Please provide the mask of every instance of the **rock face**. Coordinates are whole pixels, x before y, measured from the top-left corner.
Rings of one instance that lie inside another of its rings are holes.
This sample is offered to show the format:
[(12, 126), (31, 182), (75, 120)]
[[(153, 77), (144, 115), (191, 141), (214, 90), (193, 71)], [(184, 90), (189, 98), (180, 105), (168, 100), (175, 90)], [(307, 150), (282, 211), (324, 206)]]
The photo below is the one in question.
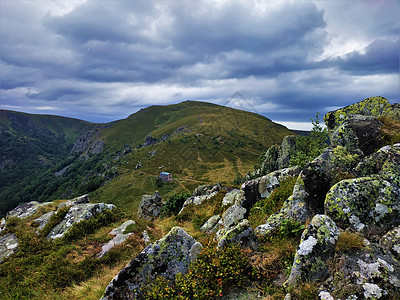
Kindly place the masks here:
[(269, 173), (270, 174), (264, 176), (259, 179), (259, 191), (261, 198), (265, 198), (269, 197), (273, 190), (279, 187), (281, 181), (289, 177), (297, 177), (300, 173), (301, 169), (297, 166), (296, 166), (294, 167), (293, 167), (282, 169)]
[(312, 281), (325, 279), (329, 274), (329, 270), (327, 262), (333, 258), (335, 251), (335, 245), (339, 235), (339, 229), (333, 221), (328, 216), (322, 215), (316, 215), (303, 233), (301, 239), (300, 244), (297, 250), (291, 273), (287, 282), (288, 285), (292, 285), (299, 281)]
[(141, 202), (140, 202), (138, 211), (137, 215), (139, 218), (143, 218), (149, 221), (151, 221), (157, 218), (160, 214), (163, 203), (162, 203), (160, 194), (157, 192), (153, 195), (143, 195)]
[(149, 146), (155, 144), (159, 142), (158, 139), (154, 138), (149, 135), (145, 138), (144, 146), (143, 144), (144, 147)]
[(30, 201), (32, 202), (25, 203), (15, 208), (7, 213), (7, 218), (14, 217), (21, 218), (19, 219), (24, 219), (29, 217), (35, 214), (39, 209), (39, 208), (47, 205), (50, 203), (41, 203), (34, 201)]
[(95, 129), (84, 132), (77, 140), (76, 140), (73, 147), (71, 151), (73, 153), (80, 153), (84, 155), (82, 156), (88, 158), (89, 153), (93, 154), (97, 154), (102, 152), (105, 144), (104, 141), (99, 140), (99, 138), (101, 134), (99, 130), (100, 129)]
[(128, 220), (118, 227), (113, 229), (109, 234), (114, 235), (114, 238), (108, 242), (108, 243), (102, 246), (102, 250), (97, 255), (98, 258), (101, 258), (109, 251), (114, 247), (123, 243), (131, 236), (134, 234), (132, 233), (125, 233), (125, 229), (126, 230), (128, 226), (135, 224), (136, 223), (132, 220)]
[(181, 228), (175, 226), (165, 237), (150, 245), (136, 257), (125, 267), (118, 274), (110, 283), (107, 287), (104, 295), (103, 300), (114, 299), (135, 299), (141, 297), (141, 288), (147, 283), (156, 278), (157, 275), (161, 275), (167, 279), (171, 280), (175, 279), (176, 274), (180, 273), (185, 274), (188, 270), (189, 264), (196, 259), (197, 255), (202, 249), (201, 244), (197, 242)]
[(84, 220), (87, 220), (102, 212), (106, 210), (111, 210), (115, 208), (115, 206), (111, 204), (97, 203), (98, 204), (88, 203), (82, 203), (84, 204), (79, 204), (71, 206), (63, 220), (53, 228), (47, 236), (48, 239), (56, 239), (62, 237), (70, 229), (72, 225)]
[(18, 248), (19, 243), (17, 238), (15, 234), (6, 234), (2, 236), (0, 236), (0, 263), (2, 263), (4, 259), (13, 254)]

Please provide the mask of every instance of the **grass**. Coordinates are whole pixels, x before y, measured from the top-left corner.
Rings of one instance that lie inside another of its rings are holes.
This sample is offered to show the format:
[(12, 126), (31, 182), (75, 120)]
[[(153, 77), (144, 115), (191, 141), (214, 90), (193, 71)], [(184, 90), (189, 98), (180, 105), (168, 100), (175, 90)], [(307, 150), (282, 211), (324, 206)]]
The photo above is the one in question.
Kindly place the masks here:
[(335, 247), (335, 251), (338, 252), (345, 252), (362, 248), (364, 245), (364, 240), (362, 236), (358, 234), (346, 231), (342, 232), (341, 232), (338, 238), (338, 240)]

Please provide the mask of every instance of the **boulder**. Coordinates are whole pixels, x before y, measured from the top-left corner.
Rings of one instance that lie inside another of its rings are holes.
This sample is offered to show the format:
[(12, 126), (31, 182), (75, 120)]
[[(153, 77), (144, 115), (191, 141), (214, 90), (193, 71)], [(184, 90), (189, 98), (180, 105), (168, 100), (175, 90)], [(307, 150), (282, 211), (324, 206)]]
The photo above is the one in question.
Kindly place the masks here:
[(224, 228), (226, 229), (232, 227), (236, 225), (242, 220), (245, 218), (246, 210), (246, 209), (241, 206), (235, 204), (228, 208), (222, 215), (222, 219)]
[(102, 258), (106, 253), (116, 246), (121, 244), (125, 242), (129, 237), (133, 235), (133, 233), (125, 233), (125, 231), (129, 225), (135, 224), (136, 223), (132, 220), (128, 220), (118, 227), (113, 229), (109, 234), (114, 235), (114, 238), (109, 241), (109, 242), (102, 246), (102, 249), (97, 255), (98, 258)]
[(153, 280), (159, 275), (169, 280), (173, 281), (177, 273), (187, 274), (190, 263), (195, 260), (202, 248), (201, 244), (179, 227), (173, 227), (170, 232), (161, 239), (148, 246), (125, 267), (117, 275), (110, 283), (106, 289), (102, 300), (117, 299), (135, 299), (140, 298), (142, 291), (142, 287)]
[(143, 145), (144, 147), (149, 146), (155, 144), (159, 142), (158, 139), (154, 138), (149, 135), (145, 138), (145, 141)]
[(383, 249), (392, 253), (394, 257), (398, 260), (400, 260), (400, 226), (398, 226), (390, 230), (380, 239), (379, 244)]
[(226, 193), (222, 201), (222, 206), (232, 205), (233, 204), (237, 202), (238, 203), (242, 203), (244, 199), (244, 193), (242, 190), (236, 189), (234, 189), (227, 193)]
[(384, 114), (387, 114), (393, 110), (392, 106), (390, 104), (386, 98), (382, 97), (371, 97), (364, 100), (337, 110), (329, 112), (324, 116), (324, 121), (329, 130), (334, 130), (337, 128), (345, 121), (350, 117), (354, 115), (370, 116), (374, 117), (378, 117)]
[(196, 205), (200, 205), (202, 202), (211, 198), (217, 194), (219, 192), (215, 191), (210, 194), (203, 195), (199, 196), (192, 196), (187, 199), (186, 200), (183, 205), (179, 213), (177, 214), (181, 214), (188, 205), (192, 204)]
[(304, 231), (301, 238), (300, 244), (297, 249), (290, 276), (285, 284), (290, 286), (295, 284), (300, 281), (311, 282), (309, 281), (321, 280), (325, 279), (329, 274), (329, 270), (327, 262), (331, 260), (335, 253), (335, 247), (339, 234), (339, 229), (331, 218), (324, 215), (316, 215), (308, 226)]
[(51, 212), (48, 212), (35, 219), (34, 218), (34, 222), (38, 224), (38, 228), (37, 229), (38, 231), (44, 228), (49, 221), (52, 215), (53, 215), (57, 212), (53, 211), (49, 211)]
[(258, 246), (257, 239), (251, 226), (248, 220), (246, 219), (241, 221), (236, 225), (228, 229), (225, 229), (218, 243), (218, 249), (222, 249), (228, 245), (233, 244), (238, 245), (243, 248), (251, 248), (252, 250), (256, 250)]
[(301, 169), (297, 166), (293, 167), (278, 170), (268, 174), (264, 176), (259, 179), (259, 191), (261, 198), (265, 198), (269, 197), (273, 190), (279, 187), (281, 181), (289, 177), (297, 177), (300, 173)]
[(200, 229), (201, 231), (210, 232), (216, 231), (216, 227), (218, 227), (219, 222), (221, 218), (220, 215), (215, 215), (211, 217), (202, 225), (202, 226)]
[(398, 217), (400, 212), (400, 189), (389, 182), (383, 179), (378, 175), (373, 176), (343, 180), (332, 187), (326, 196), (325, 205), (325, 212), (343, 229), (349, 228), (358, 231), (367, 235), (373, 234), (382, 236), (392, 225), (398, 225), (400, 221)]
[(158, 191), (151, 195), (143, 195), (139, 207), (137, 215), (140, 218), (147, 219), (145, 220), (151, 221), (159, 217), (163, 203), (162, 204), (160, 193), (159, 195)]
[(373, 117), (357, 115), (355, 115), (346, 119), (333, 133), (331, 137), (331, 144), (334, 146), (342, 146), (351, 151), (361, 151), (360, 154), (368, 155), (385, 145), (384, 138), (381, 131), (382, 122)]
[(59, 204), (57, 208), (58, 209), (65, 207), (72, 206), (78, 204), (89, 203), (89, 196), (88, 194), (84, 194), (86, 195), (79, 196), (73, 199), (69, 200), (66, 201)]
[(68, 211), (63, 220), (52, 229), (47, 236), (48, 239), (56, 239), (64, 236), (64, 235), (71, 227), (71, 226), (84, 220), (88, 220), (100, 213), (106, 210), (111, 210), (115, 208), (115, 205), (102, 203), (92, 204), (94, 203), (85, 203), (83, 204), (78, 204), (70, 207)]
[(369, 243), (368, 247), (363, 247), (355, 251), (350, 251), (336, 256), (331, 264), (335, 267), (330, 276), (324, 283), (324, 290), (330, 294), (335, 299), (399, 299), (400, 293), (400, 262), (392, 257), (390, 254), (386, 254), (376, 243)]
[(259, 179), (253, 179), (243, 183), (241, 188), (244, 193), (244, 197), (236, 201), (235, 204), (244, 207), (246, 210), (246, 217), (247, 217), (250, 211), (250, 209), (257, 201), (261, 199), (261, 196), (259, 190)]
[(7, 218), (14, 217), (20, 218), (21, 219), (25, 219), (35, 214), (39, 209), (40, 208), (49, 204), (48, 202), (44, 203), (40, 203), (36, 201), (31, 201), (18, 206), (7, 213)]
[(8, 257), (14, 253), (18, 248), (19, 243), (17, 238), (15, 234), (8, 233), (1, 236), (0, 237), (0, 263), (1, 263)]

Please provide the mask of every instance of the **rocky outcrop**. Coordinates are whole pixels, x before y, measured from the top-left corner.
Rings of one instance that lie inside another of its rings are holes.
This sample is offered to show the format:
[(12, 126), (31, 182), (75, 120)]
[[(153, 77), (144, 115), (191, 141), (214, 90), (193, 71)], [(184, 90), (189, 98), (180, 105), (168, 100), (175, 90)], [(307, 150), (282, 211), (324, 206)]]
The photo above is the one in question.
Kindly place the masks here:
[(159, 217), (163, 204), (161, 200), (161, 195), (157, 192), (156, 191), (154, 195), (143, 195), (139, 207), (137, 215), (140, 218), (147, 219), (145, 220), (151, 221)]
[(298, 137), (294, 136), (286, 136), (283, 140), (281, 146), (274, 145), (270, 147), (264, 155), (260, 167), (249, 175), (254, 178), (262, 176), (270, 173), (277, 170), (287, 168), (289, 167), (291, 154), (296, 148), (296, 138)]
[(63, 237), (66, 232), (71, 228), (71, 226), (84, 220), (89, 220), (89, 219), (106, 210), (111, 210), (116, 208), (114, 204), (96, 203), (97, 204), (91, 203), (82, 203), (84, 204), (79, 204), (71, 206), (68, 211), (63, 220), (52, 229), (47, 236), (47, 238), (52, 240)]
[(2, 263), (4, 259), (8, 257), (14, 253), (18, 248), (19, 243), (17, 238), (15, 234), (9, 233), (1, 236), (0, 237), (0, 263)]
[(189, 235), (180, 227), (174, 227), (166, 236), (147, 247), (125, 267), (119, 273), (110, 283), (106, 288), (104, 296), (101, 300), (118, 299), (135, 299), (140, 298), (142, 287), (147, 283), (152, 281), (159, 275), (169, 280), (173, 281), (177, 273), (185, 274), (188, 270), (189, 264), (195, 260), (202, 247), (200, 243), (196, 242), (194, 238)]
[(194, 190), (193, 195), (187, 199), (186, 200), (183, 205), (179, 213), (177, 214), (181, 214), (188, 205), (192, 204), (196, 205), (200, 205), (202, 202), (211, 198), (217, 194), (222, 188), (221, 184), (219, 183), (218, 183), (213, 186), (209, 185), (203, 185), (199, 186)]
[[(208, 232), (208, 233), (217, 231), (218, 229), (218, 225), (220, 225), (220, 221), (221, 219), (220, 215), (215, 215), (211, 217), (204, 223), (200, 229), (202, 231)], [(222, 227), (222, 224), (221, 225)]]
[(38, 212), (39, 208), (46, 206), (50, 203), (48, 202), (44, 203), (40, 203), (36, 201), (31, 201), (18, 206), (7, 213), (7, 218), (14, 217), (20, 218), (21, 219), (25, 219), (33, 215), (37, 212)]
[(89, 203), (89, 196), (88, 194), (84, 194), (86, 195), (79, 196), (73, 199), (69, 200), (63, 202), (58, 205), (57, 209), (62, 209), (60, 208), (76, 205), (78, 204)]
[(102, 152), (105, 144), (103, 140), (99, 140), (101, 134), (98, 128), (95, 129), (86, 131), (86, 132), (82, 133), (80, 137), (76, 140), (71, 151), (73, 153), (77, 153), (82, 154), (84, 155), (82, 156), (87, 158), (89, 153), (92, 154), (97, 154)]
[(279, 186), (281, 181), (289, 177), (297, 177), (300, 173), (301, 169), (297, 166), (293, 167), (282, 169), (272, 172), (267, 175), (263, 176), (259, 179), (259, 191), (261, 198), (266, 198), (270, 196), (274, 189), (275, 189)]
[(254, 232), (248, 220), (244, 219), (234, 226), (226, 228), (221, 232), (216, 235), (220, 235), (218, 246), (219, 249), (222, 249), (228, 245), (233, 244), (238, 245), (243, 248), (249, 248), (253, 250), (257, 249), (258, 245), (258, 242)]
[(144, 147), (156, 144), (160, 141), (159, 140), (155, 138), (150, 136), (149, 134), (147, 137), (146, 135), (145, 141), (143, 145)]
[(329, 269), (327, 262), (334, 258), (335, 250), (335, 245), (338, 239), (339, 233), (339, 229), (333, 221), (328, 216), (322, 215), (315, 215), (308, 227), (303, 232), (300, 243), (298, 247), (290, 275), (286, 285), (292, 285), (299, 281), (313, 281), (325, 279), (329, 274)]
[(109, 234), (114, 236), (114, 238), (109, 241), (109, 242), (102, 246), (102, 250), (97, 255), (98, 258), (102, 258), (106, 253), (116, 246), (121, 244), (125, 242), (129, 237), (133, 235), (134, 234), (130, 232), (126, 233), (127, 227), (136, 223), (132, 220), (128, 220), (118, 227), (113, 229)]

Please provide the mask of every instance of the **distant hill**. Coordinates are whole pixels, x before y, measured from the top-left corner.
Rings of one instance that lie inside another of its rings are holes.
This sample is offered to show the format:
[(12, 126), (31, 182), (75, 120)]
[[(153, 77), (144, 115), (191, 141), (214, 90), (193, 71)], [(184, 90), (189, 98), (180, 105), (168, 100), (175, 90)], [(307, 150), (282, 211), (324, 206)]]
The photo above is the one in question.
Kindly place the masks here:
[[(4, 213), (19, 203), (35, 200), (46, 201), (70, 197), (93, 191), (92, 199), (117, 204), (129, 210), (136, 208), (143, 193), (152, 193), (158, 188), (162, 194), (183, 190), (191, 190), (198, 185), (216, 182), (232, 183), (232, 178), (244, 174), (253, 168), (253, 164), (261, 153), (274, 143), (279, 144), (285, 135), (294, 134), (286, 128), (260, 115), (204, 102), (186, 101), (179, 104), (163, 106), (151, 106), (141, 110), (125, 119), (107, 124), (95, 124), (68, 118), (54, 116), (26, 114), (2, 110), (0, 116), (0, 147), (1, 151), (0, 164), (1, 183), (0, 196), (0, 212)], [(174, 183), (155, 186), (155, 178), (162, 170), (173, 173)]]

